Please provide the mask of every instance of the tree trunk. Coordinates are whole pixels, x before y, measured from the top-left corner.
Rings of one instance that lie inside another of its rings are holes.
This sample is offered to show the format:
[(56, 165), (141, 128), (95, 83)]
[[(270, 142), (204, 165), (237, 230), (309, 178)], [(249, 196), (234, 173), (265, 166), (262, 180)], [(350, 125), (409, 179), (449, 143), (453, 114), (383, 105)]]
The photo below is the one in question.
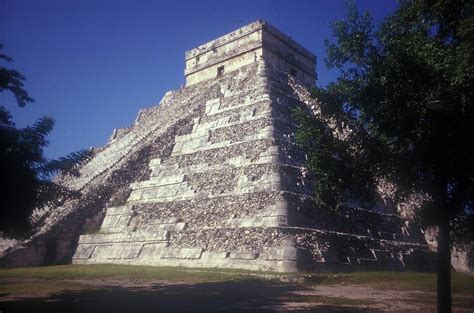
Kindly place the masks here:
[[(450, 220), (447, 214), (443, 214), (439, 224), (438, 245), (437, 249), (438, 259), (438, 275), (437, 279), (438, 301), (438, 313), (451, 313), (451, 261), (450, 238)], [(443, 213), (448, 211), (444, 210)]]

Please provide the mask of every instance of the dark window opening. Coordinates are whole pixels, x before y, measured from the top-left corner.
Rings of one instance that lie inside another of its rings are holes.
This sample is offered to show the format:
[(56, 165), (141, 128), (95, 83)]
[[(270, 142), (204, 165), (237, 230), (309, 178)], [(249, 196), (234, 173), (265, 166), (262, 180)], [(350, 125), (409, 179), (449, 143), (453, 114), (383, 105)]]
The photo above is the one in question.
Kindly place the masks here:
[(219, 68), (218, 66), (217, 73), (217, 77), (219, 77), (223, 75), (224, 73), (224, 66), (220, 66)]

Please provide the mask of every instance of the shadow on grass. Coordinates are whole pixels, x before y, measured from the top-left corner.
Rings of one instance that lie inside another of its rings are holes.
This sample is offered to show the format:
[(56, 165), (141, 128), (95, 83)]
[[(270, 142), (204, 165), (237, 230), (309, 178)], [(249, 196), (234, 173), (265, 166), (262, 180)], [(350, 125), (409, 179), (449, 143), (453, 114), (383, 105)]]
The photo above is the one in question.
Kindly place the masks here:
[(285, 312), (286, 308), (282, 306), (284, 302), (299, 303), (304, 303), (298, 308), (291, 306), (291, 312), (331, 312), (335, 313), (358, 312), (377, 312), (368, 308), (361, 308), (356, 306), (322, 305), (305, 302), (304, 297), (293, 293), (305, 289), (300, 285), (293, 285), (264, 281), (246, 281), (234, 281), (188, 284), (154, 284), (148, 287), (131, 287), (109, 286), (92, 287), (82, 290), (60, 292), (44, 298), (27, 298), (1, 302), (0, 309), (2, 313), (17, 312), (69, 312), (73, 313), (78, 312), (193, 312)]

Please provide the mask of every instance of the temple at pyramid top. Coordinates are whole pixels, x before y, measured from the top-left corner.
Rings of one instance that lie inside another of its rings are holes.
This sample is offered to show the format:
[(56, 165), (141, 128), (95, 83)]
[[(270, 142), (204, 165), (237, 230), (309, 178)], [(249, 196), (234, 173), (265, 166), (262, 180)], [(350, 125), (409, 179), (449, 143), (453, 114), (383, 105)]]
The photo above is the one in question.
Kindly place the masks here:
[(189, 51), (185, 53), (186, 66), (185, 70), (186, 84), (188, 86), (221, 76), (225, 73), (232, 72), (261, 58), (270, 63), (277, 69), (295, 76), (302, 82), (312, 86), (315, 82), (315, 72), (316, 56), (306, 49), (265, 21), (259, 20)]

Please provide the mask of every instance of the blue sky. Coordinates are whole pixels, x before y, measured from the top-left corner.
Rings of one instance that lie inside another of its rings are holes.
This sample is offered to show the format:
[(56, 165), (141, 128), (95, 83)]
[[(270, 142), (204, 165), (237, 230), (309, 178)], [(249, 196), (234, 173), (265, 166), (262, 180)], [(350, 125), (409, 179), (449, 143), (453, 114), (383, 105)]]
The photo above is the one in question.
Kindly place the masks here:
[[(318, 56), (318, 85), (323, 85), (336, 78), (337, 72), (327, 70), (324, 64), (325, 51), (323, 40), (332, 37), (328, 22), (345, 17), (344, 0), (298, 0), (276, 1), (265, 0), (147, 1), (120, 1), (106, 0), (92, 1), (52, 0), (46, 1), (0, 0), (0, 42), (4, 44), (3, 52), (13, 58), (15, 62), (1, 65), (21, 71), (27, 78), (25, 86), (35, 102), (20, 109), (11, 95), (6, 93), (0, 94), (0, 105), (4, 105), (12, 113), (15, 124), (20, 127), (31, 124), (38, 118), (45, 115), (52, 116), (57, 122), (49, 138), (50, 144), (45, 152), (48, 157), (54, 158), (79, 149), (105, 144), (113, 129), (133, 123), (139, 109), (157, 104), (166, 91), (177, 89), (184, 83), (184, 52), (258, 19), (265, 19)], [(370, 10), (376, 22), (397, 8), (396, 0), (361, 0), (356, 2), (360, 10)]]

